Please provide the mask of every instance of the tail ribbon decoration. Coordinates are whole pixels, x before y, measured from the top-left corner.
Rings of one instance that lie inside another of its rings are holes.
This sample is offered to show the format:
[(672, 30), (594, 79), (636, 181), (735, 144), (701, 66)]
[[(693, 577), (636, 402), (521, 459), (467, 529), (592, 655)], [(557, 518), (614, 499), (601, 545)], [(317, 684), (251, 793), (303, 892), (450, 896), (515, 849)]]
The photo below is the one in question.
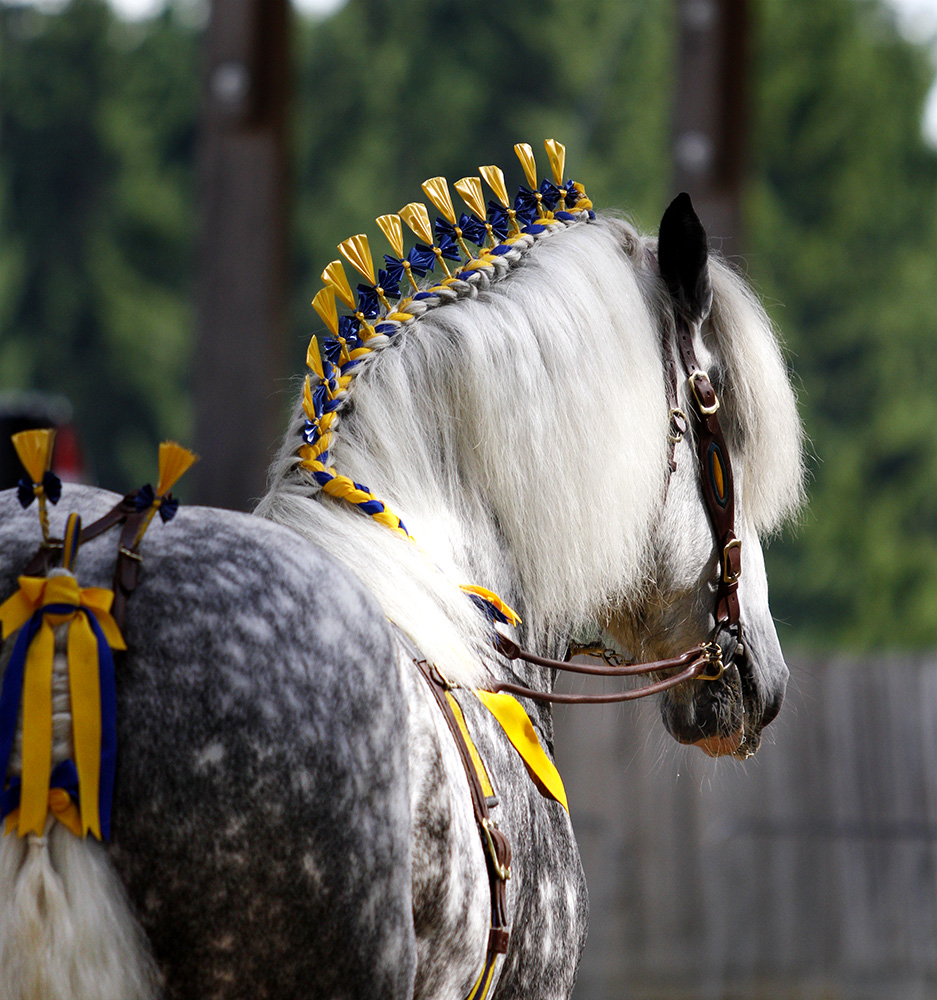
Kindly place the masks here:
[(12, 751), (21, 700), (23, 708), (22, 782), (18, 789), (12, 786), (5, 791), (0, 817), (10, 815), (18, 806), (17, 831), (20, 836), (32, 833), (42, 836), (50, 807), (60, 820), (67, 814), (75, 820), (61, 794), (77, 799), (68, 768), (52, 770), (52, 681), (56, 625), (68, 625), (67, 651), (77, 783), (81, 790), (79, 834), (91, 833), (99, 839), (109, 839), (116, 752), (116, 695), (113, 651), (127, 648), (110, 611), (114, 592), (100, 588), (80, 588), (74, 577), (67, 573), (49, 578), (19, 577), (19, 590), (0, 606), (0, 623), (3, 640), (18, 632), (0, 691), (0, 774), (5, 776)]

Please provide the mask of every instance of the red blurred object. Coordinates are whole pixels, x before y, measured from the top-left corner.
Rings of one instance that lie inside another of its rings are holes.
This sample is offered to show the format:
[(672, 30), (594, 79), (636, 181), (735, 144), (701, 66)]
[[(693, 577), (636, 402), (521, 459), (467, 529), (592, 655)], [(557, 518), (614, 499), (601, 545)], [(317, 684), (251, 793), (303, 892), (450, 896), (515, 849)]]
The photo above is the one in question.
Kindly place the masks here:
[(56, 429), (51, 470), (65, 482), (79, 483), (87, 481), (87, 471), (78, 433), (73, 422), (73, 408), (66, 398), (58, 395), (35, 392), (0, 392), (0, 490), (15, 486), (24, 473), (11, 441), (12, 434), (25, 430), (51, 427)]

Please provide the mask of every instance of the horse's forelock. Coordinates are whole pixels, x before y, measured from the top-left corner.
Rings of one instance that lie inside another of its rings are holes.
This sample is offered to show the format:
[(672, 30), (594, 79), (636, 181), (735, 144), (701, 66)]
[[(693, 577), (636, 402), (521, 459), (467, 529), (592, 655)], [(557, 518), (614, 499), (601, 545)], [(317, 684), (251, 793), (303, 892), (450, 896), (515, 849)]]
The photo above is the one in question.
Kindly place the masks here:
[(710, 263), (714, 293), (713, 307), (707, 332), (723, 365), (723, 400), (731, 418), (728, 430), (733, 447), (732, 457), (740, 476), (743, 509), (756, 531), (763, 534), (772, 532), (797, 512), (804, 500), (803, 431), (785, 360), (773, 325), (749, 286), (730, 265), (716, 257)]

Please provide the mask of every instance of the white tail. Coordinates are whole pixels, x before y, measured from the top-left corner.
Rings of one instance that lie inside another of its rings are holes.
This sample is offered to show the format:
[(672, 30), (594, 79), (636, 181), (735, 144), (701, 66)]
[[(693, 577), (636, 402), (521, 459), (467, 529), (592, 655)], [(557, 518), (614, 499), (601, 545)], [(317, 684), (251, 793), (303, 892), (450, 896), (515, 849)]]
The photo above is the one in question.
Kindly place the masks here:
[[(144, 934), (132, 912), (122, 884), (100, 843), (91, 838), (79, 839), (50, 815), (43, 836), (18, 837), (14, 831), (0, 838), (0, 999), (5, 1000), (153, 1000), (159, 994), (159, 977)], [(66, 626), (57, 627), (53, 680), (53, 765), (72, 756), (72, 731), (65, 646)], [(20, 764), (21, 724), (9, 772), (16, 774)]]

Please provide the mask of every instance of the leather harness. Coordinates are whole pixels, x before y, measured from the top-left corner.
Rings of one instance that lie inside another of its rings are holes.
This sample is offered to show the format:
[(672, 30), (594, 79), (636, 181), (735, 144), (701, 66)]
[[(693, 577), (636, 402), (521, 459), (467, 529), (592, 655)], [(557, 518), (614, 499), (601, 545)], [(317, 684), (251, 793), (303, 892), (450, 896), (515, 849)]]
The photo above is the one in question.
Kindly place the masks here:
[[(98, 537), (115, 526), (121, 526), (113, 584), (114, 600), (111, 613), (121, 631), (124, 627), (127, 603), (137, 586), (139, 570), (143, 558), (138, 551), (140, 542), (137, 535), (147, 515), (147, 509), (137, 510), (136, 499), (139, 490), (126, 495), (111, 510), (96, 521), (81, 530), (79, 537), (79, 545)], [(41, 545), (23, 573), (28, 576), (46, 576), (49, 570), (54, 556), (62, 547), (62, 541), (53, 540)]]

